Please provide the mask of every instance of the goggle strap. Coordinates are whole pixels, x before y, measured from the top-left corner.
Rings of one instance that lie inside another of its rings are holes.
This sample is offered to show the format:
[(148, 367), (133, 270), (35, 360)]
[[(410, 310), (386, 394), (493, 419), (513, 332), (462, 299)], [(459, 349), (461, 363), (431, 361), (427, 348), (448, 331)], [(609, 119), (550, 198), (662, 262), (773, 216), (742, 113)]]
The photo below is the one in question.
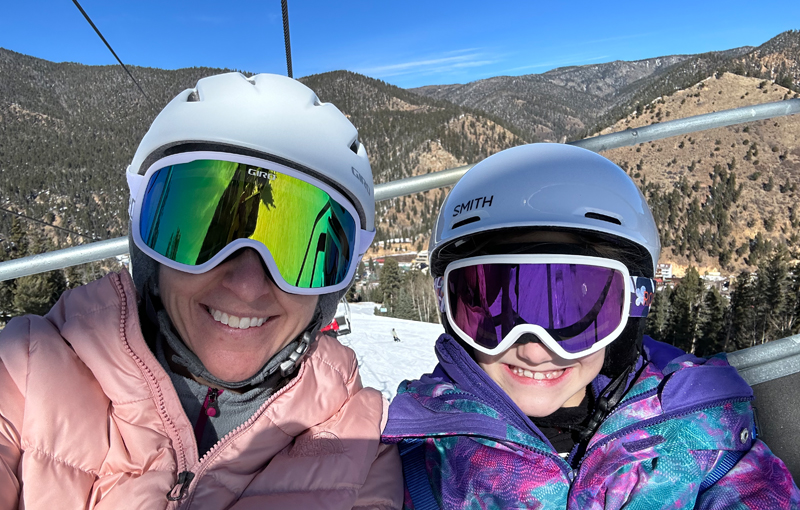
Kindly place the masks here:
[(359, 247), (358, 247), (356, 255), (360, 258), (364, 255), (369, 248), (376, 234), (376, 231), (368, 231), (363, 229), (361, 230)]
[(631, 290), (629, 317), (647, 317), (654, 297), (655, 285), (655, 281), (649, 278), (644, 277), (630, 276), (632, 292)]
[(126, 175), (127, 183), (130, 191), (129, 208), (129, 217), (133, 217), (134, 206), (139, 189), (145, 177), (142, 175), (135, 174), (127, 170)]
[(446, 308), (444, 297), (444, 281), (443, 277), (435, 277), (434, 280), (434, 291), (436, 296), (438, 307), (440, 313), (446, 313), (445, 306)]

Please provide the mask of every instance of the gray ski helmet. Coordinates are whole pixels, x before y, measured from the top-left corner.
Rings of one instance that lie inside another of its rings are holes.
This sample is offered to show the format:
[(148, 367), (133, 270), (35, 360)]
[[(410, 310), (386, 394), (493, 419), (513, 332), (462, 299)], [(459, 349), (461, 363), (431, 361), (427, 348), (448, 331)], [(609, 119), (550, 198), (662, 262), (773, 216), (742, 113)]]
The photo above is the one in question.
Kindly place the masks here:
[[(260, 74), (248, 78), (240, 73), (227, 73), (201, 79), (194, 88), (181, 92), (160, 112), (143, 138), (126, 173), (143, 175), (153, 163), (168, 155), (197, 151), (229, 152), (278, 162), (325, 182), (349, 199), (358, 213), (361, 228), (374, 232), (373, 178), (365, 147), (359, 142), (357, 129), (333, 104), (321, 102), (313, 91), (298, 81), (280, 75)], [(143, 253), (130, 241), (134, 282), (141, 296), (149, 286), (157, 290), (158, 264)], [(346, 288), (336, 292), (320, 295), (310, 329), (316, 330), (333, 320), (338, 302), (346, 293)]]
[[(491, 156), (471, 168), (453, 188), (441, 207), (429, 246), (429, 261), (432, 277), (442, 276), (448, 264), (479, 246), (473, 241), (480, 240), (484, 246), (514, 230), (535, 230), (568, 231), (612, 241), (633, 249), (637, 254), (636, 267), (630, 267), (632, 261), (624, 261), (634, 275), (653, 277), (660, 253), (659, 234), (651, 212), (641, 192), (629, 176), (613, 162), (595, 153), (578, 147), (561, 144), (542, 143), (514, 147)], [(628, 318), (628, 324), (619, 337), (626, 340), (609, 343), (602, 373), (614, 377), (636, 361), (641, 350), (644, 318)], [(446, 314), (442, 314), (442, 322), (452, 335)]]
[(476, 234), (513, 228), (537, 228), (574, 231), (597, 234), (607, 238), (620, 238), (627, 243), (643, 248), (648, 255), (646, 262), (654, 274), (660, 253), (660, 242), (657, 228), (650, 210), (641, 192), (629, 176), (613, 162), (591, 151), (564, 144), (541, 143), (514, 147), (490, 156), (470, 169), (456, 184), (441, 207), (429, 246), (429, 263), (433, 276), (443, 275), (444, 269), (438, 258), (442, 248)]

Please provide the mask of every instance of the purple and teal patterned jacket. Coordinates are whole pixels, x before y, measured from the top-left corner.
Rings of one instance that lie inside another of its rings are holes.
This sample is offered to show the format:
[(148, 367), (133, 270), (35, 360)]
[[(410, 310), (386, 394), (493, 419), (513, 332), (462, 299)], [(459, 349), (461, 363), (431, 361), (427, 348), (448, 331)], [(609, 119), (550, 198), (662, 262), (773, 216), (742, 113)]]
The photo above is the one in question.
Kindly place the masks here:
[[(800, 493), (785, 465), (755, 435), (751, 389), (721, 355), (706, 359), (680, 354), (675, 348), (646, 339), (646, 358), (641, 358), (624, 399), (607, 417), (591, 439), (582, 459), (562, 459), (534, 424), (452, 338), (442, 334), (435, 347), (440, 363), (433, 373), (414, 381), (403, 381), (389, 409), (389, 419), (382, 438), (386, 442), (424, 440), (425, 469), (436, 500), (442, 509), (622, 509), (775, 509), (800, 508)], [(701, 492), (700, 487), (726, 449), (744, 453), (723, 477)], [(590, 385), (597, 396), (609, 380), (601, 375)], [(406, 490), (405, 509), (415, 508)]]

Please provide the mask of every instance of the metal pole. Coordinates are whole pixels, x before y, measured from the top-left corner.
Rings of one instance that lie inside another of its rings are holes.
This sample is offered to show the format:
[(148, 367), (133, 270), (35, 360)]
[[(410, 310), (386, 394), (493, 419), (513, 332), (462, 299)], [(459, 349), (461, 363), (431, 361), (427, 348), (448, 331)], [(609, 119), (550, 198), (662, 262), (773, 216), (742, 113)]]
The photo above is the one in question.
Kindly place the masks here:
[(776, 340), (760, 345), (744, 349), (728, 354), (728, 362), (735, 367), (748, 384), (753, 385), (800, 372), (800, 335), (796, 335)]
[(800, 113), (800, 98), (793, 99), (727, 110), (678, 119), (634, 129), (599, 136), (568, 143), (597, 152), (643, 143), (699, 131)]
[[(705, 130), (800, 113), (800, 98), (787, 100), (705, 114), (594, 137), (568, 143), (598, 152)], [(127, 253), (127, 237), (88, 244), (6, 262), (0, 263), (0, 281), (103, 259)], [(472, 165), (460, 167), (381, 184), (375, 186), (375, 198), (377, 202), (451, 185), (458, 181)], [(46, 261), (47, 265), (39, 262)]]
[(63, 268), (127, 254), (128, 250), (128, 237), (119, 238), (91, 243), (22, 258), (0, 263), (0, 281), (3, 281), (20, 277)]
[(377, 185), (375, 187), (375, 201), (377, 202), (443, 187), (453, 184), (459, 180), (473, 165), (463, 166), (432, 173), (408, 178)]

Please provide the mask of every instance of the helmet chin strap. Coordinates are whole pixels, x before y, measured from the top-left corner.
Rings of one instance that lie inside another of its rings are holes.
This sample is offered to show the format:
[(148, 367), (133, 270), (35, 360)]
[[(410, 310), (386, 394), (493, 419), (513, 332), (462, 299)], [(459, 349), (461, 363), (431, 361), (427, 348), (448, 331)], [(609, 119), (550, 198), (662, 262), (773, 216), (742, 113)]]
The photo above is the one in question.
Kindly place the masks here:
[(617, 406), (624, 396), (628, 388), (627, 379), (635, 366), (629, 365), (624, 371), (611, 381), (598, 397), (595, 404), (595, 410), (585, 428), (580, 432), (579, 437), (580, 442), (587, 441), (593, 436), (608, 414)]
[(167, 359), (173, 371), (185, 377), (199, 378), (214, 385), (243, 392), (258, 387), (278, 387), (282, 380), (294, 373), (315, 340), (323, 319), (323, 314), (318, 305), (313, 319), (304, 331), (275, 354), (262, 368), (249, 378), (239, 381), (225, 381), (213, 375), (175, 332), (169, 315), (160, 303), (157, 292), (153, 292), (152, 287), (158, 285), (151, 280), (148, 284), (144, 297), (147, 316), (165, 340), (164, 345), (167, 352)]
[[(147, 318), (165, 340), (164, 344), (168, 352), (167, 359), (174, 372), (189, 378), (200, 378), (217, 386), (242, 391), (257, 387), (270, 387), (280, 385), (282, 380), (293, 374), (309, 350), (322, 326), (331, 320), (335, 314), (337, 303), (346, 290), (337, 293), (320, 295), (311, 321), (304, 331), (275, 354), (256, 374), (242, 381), (224, 381), (210, 373), (199, 358), (190, 350), (174, 330), (171, 320), (161, 303), (158, 276), (159, 264), (145, 255), (131, 242), (131, 254), (135, 264), (134, 279), (137, 290), (142, 298)], [(269, 274), (265, 267), (265, 274)]]
[(286, 361), (281, 362), (279, 366), (281, 375), (285, 377), (293, 373), (299, 363), (307, 352), (313, 340), (311, 334), (305, 331), (299, 340), (296, 349), (293, 350)]

